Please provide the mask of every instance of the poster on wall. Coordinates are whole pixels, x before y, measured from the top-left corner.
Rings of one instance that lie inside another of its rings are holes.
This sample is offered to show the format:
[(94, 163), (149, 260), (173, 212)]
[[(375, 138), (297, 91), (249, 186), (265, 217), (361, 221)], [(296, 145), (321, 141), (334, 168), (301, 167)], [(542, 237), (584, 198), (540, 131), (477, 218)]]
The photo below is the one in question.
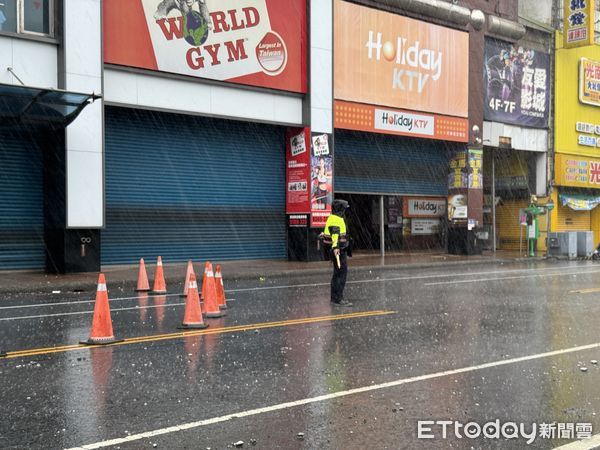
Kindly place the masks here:
[(103, 0), (104, 52), (105, 63), (255, 86), (303, 93), (307, 90), (306, 63), (306, 0)]
[(336, 0), (334, 6), (334, 99), (366, 104), (433, 113), (464, 118), (468, 118), (469, 85), (469, 33), (340, 0)]
[(468, 149), (468, 189), (483, 189), (483, 173), (482, 169), (483, 154), (483, 150), (479, 149)]
[(388, 214), (388, 228), (402, 228), (402, 220), (403, 206), (402, 197), (390, 196), (388, 199), (388, 206), (387, 210)]
[(468, 185), (467, 158), (467, 150), (456, 150), (450, 159), (449, 163), (448, 186), (449, 189), (457, 189), (466, 188)]
[(311, 142), (311, 210), (312, 214), (311, 227), (324, 227), (327, 219), (331, 212), (333, 197), (333, 159), (329, 145), (329, 136), (325, 134), (312, 135)]
[(547, 127), (549, 111), (550, 91), (550, 58), (548, 54), (514, 44), (492, 39), (486, 39), (485, 48), (484, 85), (486, 89), (484, 105), (484, 116), (486, 120), (531, 127), (543, 128)]
[(311, 209), (310, 172), (311, 172), (310, 161), (310, 151), (308, 147), (310, 136), (310, 132), (308, 128), (305, 129), (297, 128), (288, 130), (286, 134), (286, 214), (310, 213)]
[(448, 219), (451, 220), (467, 219), (467, 213), (468, 209), (467, 204), (467, 199), (466, 195), (460, 194), (455, 195), (450, 195), (448, 199)]

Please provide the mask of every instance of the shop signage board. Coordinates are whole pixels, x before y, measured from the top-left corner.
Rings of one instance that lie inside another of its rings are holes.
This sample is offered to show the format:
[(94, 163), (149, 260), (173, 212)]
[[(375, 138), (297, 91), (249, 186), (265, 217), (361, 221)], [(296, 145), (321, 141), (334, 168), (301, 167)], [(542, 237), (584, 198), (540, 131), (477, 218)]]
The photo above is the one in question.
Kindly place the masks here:
[(579, 84), (579, 101), (586, 104), (594, 106), (600, 106), (600, 62), (594, 61), (587, 58), (581, 58), (580, 61)]
[(595, 0), (563, 0), (563, 15), (564, 19), (563, 46), (569, 48), (590, 45), (594, 45), (594, 32), (595, 4)]
[(550, 101), (550, 55), (530, 48), (493, 39), (486, 39), (485, 46), (484, 86), (485, 86), (484, 116), (486, 120), (531, 127), (545, 128), (548, 124)]
[(311, 170), (310, 161), (310, 129), (290, 129), (286, 136), (286, 211), (288, 214), (299, 213), (310, 213), (311, 209), (310, 204), (311, 204), (310, 177)]
[(447, 200), (444, 198), (421, 198), (417, 197), (411, 198), (404, 198), (403, 211), (403, 217), (415, 217), (419, 218), (430, 217), (443, 217), (446, 213), (446, 208)]
[(334, 118), (335, 128), (363, 131), (385, 134), (391, 134), (449, 141), (462, 142), (468, 142), (468, 120), (463, 118), (447, 116), (437, 114), (417, 113), (405, 110), (387, 108), (351, 102), (336, 100), (334, 108)]
[(465, 118), (468, 118), (469, 80), (469, 42), (468, 33), (339, 0), (335, 0), (334, 13), (334, 96), (337, 100)]
[(462, 194), (456, 194), (448, 196), (448, 219), (451, 220), (463, 219), (467, 219), (468, 213), (467, 199), (466, 195)]
[(307, 38), (306, 33), (306, 0), (103, 0), (104, 22), (104, 59), (106, 63), (255, 86), (303, 93), (307, 91), (306, 63)]
[(594, 158), (600, 158), (600, 45), (591, 45), (573, 49), (559, 49), (556, 53), (555, 64), (556, 68), (554, 97), (555, 101), (554, 119), (555, 152)]
[(600, 159), (589, 158), (585, 157), (562, 154), (555, 154), (555, 183), (560, 186), (566, 186), (600, 189)]
[(440, 219), (411, 219), (411, 235), (430, 235), (439, 233), (440, 227)]

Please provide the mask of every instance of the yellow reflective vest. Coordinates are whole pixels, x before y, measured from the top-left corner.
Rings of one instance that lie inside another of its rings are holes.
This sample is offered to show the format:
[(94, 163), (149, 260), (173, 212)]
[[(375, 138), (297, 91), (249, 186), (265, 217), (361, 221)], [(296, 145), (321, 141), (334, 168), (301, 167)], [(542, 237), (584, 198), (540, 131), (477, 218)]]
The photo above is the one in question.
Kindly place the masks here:
[(332, 213), (328, 218), (325, 227), (324, 233), (326, 242), (327, 242), (329, 237), (331, 239), (331, 243), (332, 249), (339, 248), (337, 247), (344, 248), (347, 246), (347, 231), (346, 224), (343, 218)]

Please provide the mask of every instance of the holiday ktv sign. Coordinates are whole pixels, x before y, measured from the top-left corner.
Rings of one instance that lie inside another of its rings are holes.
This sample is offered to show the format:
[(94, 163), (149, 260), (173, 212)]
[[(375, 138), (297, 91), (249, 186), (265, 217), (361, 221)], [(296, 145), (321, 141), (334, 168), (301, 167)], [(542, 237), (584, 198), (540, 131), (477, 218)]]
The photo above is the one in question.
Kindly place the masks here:
[(104, 38), (106, 63), (222, 81), (296, 92), (306, 92), (306, 0), (104, 0)]
[(468, 141), (469, 55), (469, 42), (468, 33), (363, 6), (340, 0), (335, 0), (334, 45), (334, 94), (336, 101), (334, 118), (336, 128), (343, 128), (389, 134), (396, 134), (445, 140)]

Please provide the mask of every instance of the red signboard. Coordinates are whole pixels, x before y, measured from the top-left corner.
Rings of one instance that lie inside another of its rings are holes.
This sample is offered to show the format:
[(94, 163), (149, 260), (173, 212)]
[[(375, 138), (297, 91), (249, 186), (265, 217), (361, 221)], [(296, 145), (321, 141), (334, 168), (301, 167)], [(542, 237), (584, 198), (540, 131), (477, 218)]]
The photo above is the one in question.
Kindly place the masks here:
[(306, 29), (306, 0), (103, 0), (104, 58), (106, 63), (268, 88), (303, 93), (307, 92), (306, 61), (307, 46)]
[(287, 214), (293, 214), (302, 213), (307, 214), (311, 212), (310, 185), (310, 175), (311, 171), (310, 162), (310, 129), (295, 128), (287, 131), (286, 138), (286, 210)]

